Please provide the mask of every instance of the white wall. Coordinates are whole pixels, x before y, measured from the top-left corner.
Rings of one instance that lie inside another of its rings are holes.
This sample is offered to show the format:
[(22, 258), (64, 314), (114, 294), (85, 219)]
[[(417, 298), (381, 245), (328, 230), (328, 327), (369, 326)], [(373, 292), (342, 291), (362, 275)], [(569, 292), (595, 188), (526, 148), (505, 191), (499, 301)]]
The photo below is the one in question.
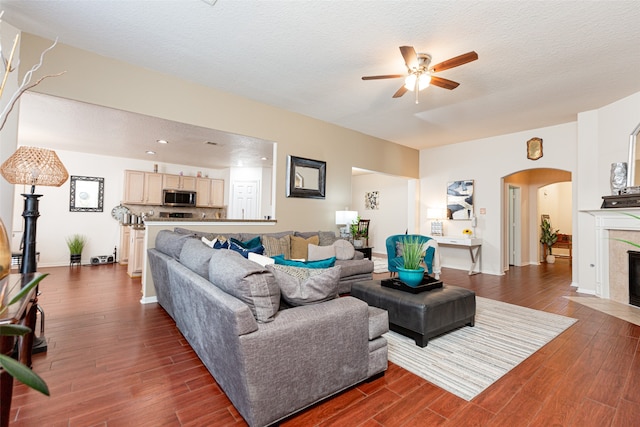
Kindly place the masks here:
[[(411, 201), (408, 196), (409, 188), (409, 180), (406, 178), (390, 176), (381, 174), (373, 173), (369, 174), (352, 176), (352, 203), (350, 208), (357, 211), (362, 219), (370, 219), (369, 245), (373, 247), (373, 253), (386, 254), (385, 239), (391, 235), (404, 233), (409, 227), (409, 216), (408, 207), (411, 202), (416, 202), (412, 197)], [(379, 191), (379, 210), (365, 210), (365, 193)]]
[[(67, 169), (70, 175), (100, 177), (104, 178), (104, 212), (69, 212), (70, 180), (60, 187), (36, 186), (36, 194), (42, 194), (39, 205), (40, 216), (37, 222), (37, 250), (40, 254), (39, 267), (69, 265), (69, 254), (65, 239), (72, 234), (82, 234), (88, 236), (88, 243), (82, 254), (82, 262), (87, 264), (93, 255), (110, 255), (119, 244), (119, 223), (111, 217), (111, 210), (121, 202), (123, 193), (125, 169), (152, 171), (154, 162), (57, 150), (57, 154)], [(24, 204), (22, 193), (31, 189), (16, 185), (14, 201), (12, 250), (17, 251), (22, 237), (23, 225), (22, 213)], [(181, 171), (186, 175), (195, 176), (197, 172), (195, 168), (178, 165), (159, 163), (159, 172), (176, 174)], [(203, 174), (207, 174), (211, 177), (219, 177), (220, 172), (215, 170), (202, 170)]]
[[(503, 189), (502, 178), (513, 173), (533, 168), (549, 168), (566, 170), (573, 172), (576, 167), (577, 138), (576, 123), (569, 123), (560, 125), (434, 148), (421, 150), (420, 155), (420, 215), (421, 233), (428, 234), (430, 230), (430, 222), (425, 215), (427, 207), (446, 206), (446, 186), (449, 181), (474, 179), (474, 210), (478, 218), (477, 235), (483, 239), (481, 265), (482, 272), (492, 274), (502, 274), (504, 266), (501, 257), (503, 242), (502, 226), (503, 222)], [(465, 251), (454, 248), (441, 248), (442, 266), (461, 269), (469, 269), (469, 254)], [(526, 158), (526, 141), (533, 137), (543, 138), (543, 157), (535, 162)], [(444, 223), (445, 235), (460, 236), (463, 228), (470, 228), (470, 221), (465, 220), (455, 221), (449, 220)], [(481, 209), (486, 210), (485, 214), (481, 214)]]

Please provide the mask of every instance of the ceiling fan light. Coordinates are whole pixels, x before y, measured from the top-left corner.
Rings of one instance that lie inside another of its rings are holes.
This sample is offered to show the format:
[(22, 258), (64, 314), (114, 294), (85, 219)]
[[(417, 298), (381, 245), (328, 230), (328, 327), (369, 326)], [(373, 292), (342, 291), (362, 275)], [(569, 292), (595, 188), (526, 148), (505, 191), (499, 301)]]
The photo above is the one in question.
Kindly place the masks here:
[(426, 88), (430, 85), (431, 80), (431, 76), (429, 73), (425, 73), (420, 75), (419, 80), (419, 90), (422, 90)]
[(416, 86), (416, 79), (418, 82), (418, 90), (420, 91), (426, 88), (430, 85), (431, 77), (430, 73), (422, 73), (418, 74), (411, 74), (406, 77), (405, 82), (405, 88), (411, 91), (414, 91)]
[(405, 88), (411, 91), (414, 91), (416, 81), (417, 77), (415, 74), (410, 74), (406, 77), (405, 82)]

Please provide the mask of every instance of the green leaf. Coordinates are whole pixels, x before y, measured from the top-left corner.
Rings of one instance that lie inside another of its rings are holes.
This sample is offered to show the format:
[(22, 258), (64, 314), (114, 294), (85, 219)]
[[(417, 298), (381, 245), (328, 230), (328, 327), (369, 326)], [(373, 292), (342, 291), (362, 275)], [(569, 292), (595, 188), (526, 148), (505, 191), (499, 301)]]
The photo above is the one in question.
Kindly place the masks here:
[(622, 239), (615, 238), (611, 238), (611, 240), (614, 240), (629, 244), (637, 248), (640, 248), (640, 244), (626, 240)]
[(37, 284), (49, 274), (45, 273), (40, 276), (37, 277), (30, 282), (28, 284), (21, 288), (20, 292), (9, 302), (9, 306), (21, 300), (27, 294), (36, 286), (39, 285)]
[(8, 356), (0, 354), (0, 365), (13, 377), (33, 389), (45, 395), (50, 396), (50, 393), (47, 385), (44, 380), (29, 368)]
[(22, 325), (10, 324), (6, 324), (4, 325), (0, 325), (0, 336), (22, 336), (31, 332), (31, 329), (27, 327)]

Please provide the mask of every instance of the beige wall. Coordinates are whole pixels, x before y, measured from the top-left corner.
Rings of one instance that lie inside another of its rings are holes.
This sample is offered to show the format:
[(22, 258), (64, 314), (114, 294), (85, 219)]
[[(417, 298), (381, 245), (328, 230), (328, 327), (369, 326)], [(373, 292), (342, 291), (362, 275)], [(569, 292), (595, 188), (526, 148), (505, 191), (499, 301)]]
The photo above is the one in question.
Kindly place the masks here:
[[(47, 55), (39, 75), (68, 71), (62, 76), (46, 80), (33, 90), (48, 94), (240, 134), (271, 140), (278, 143), (276, 178), (276, 217), (278, 224), (269, 230), (296, 229), (300, 230), (335, 229), (335, 211), (351, 203), (351, 167), (357, 167), (389, 174), (414, 178), (418, 177), (418, 151), (317, 120), (169, 76), (63, 45), (59, 45)], [(327, 161), (327, 195), (325, 200), (286, 198), (284, 185), (286, 177), (286, 158), (287, 154)], [(52, 42), (24, 32), (21, 49), (21, 64), (37, 63), (40, 53)]]

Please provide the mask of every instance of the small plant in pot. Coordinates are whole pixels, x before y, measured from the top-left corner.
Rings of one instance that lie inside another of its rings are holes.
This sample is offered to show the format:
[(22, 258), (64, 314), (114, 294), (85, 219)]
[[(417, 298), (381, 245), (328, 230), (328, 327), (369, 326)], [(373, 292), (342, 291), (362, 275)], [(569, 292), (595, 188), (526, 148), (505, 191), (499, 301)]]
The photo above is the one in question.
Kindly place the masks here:
[(558, 234), (559, 229), (553, 230), (550, 222), (548, 218), (543, 218), (541, 225), (541, 233), (540, 242), (548, 248), (548, 254), (546, 258), (547, 263), (555, 263), (555, 257), (552, 253), (552, 246), (557, 242), (558, 238)]
[(79, 234), (75, 234), (66, 238), (67, 245), (69, 249), (70, 255), (70, 264), (80, 264), (81, 261), (82, 251), (87, 242), (87, 238), (84, 236)]
[(424, 267), (421, 265), (425, 255), (427, 243), (421, 240), (419, 236), (408, 236), (403, 239), (403, 267), (398, 267), (398, 276), (400, 280), (410, 286), (415, 287), (421, 283), (424, 276)]

